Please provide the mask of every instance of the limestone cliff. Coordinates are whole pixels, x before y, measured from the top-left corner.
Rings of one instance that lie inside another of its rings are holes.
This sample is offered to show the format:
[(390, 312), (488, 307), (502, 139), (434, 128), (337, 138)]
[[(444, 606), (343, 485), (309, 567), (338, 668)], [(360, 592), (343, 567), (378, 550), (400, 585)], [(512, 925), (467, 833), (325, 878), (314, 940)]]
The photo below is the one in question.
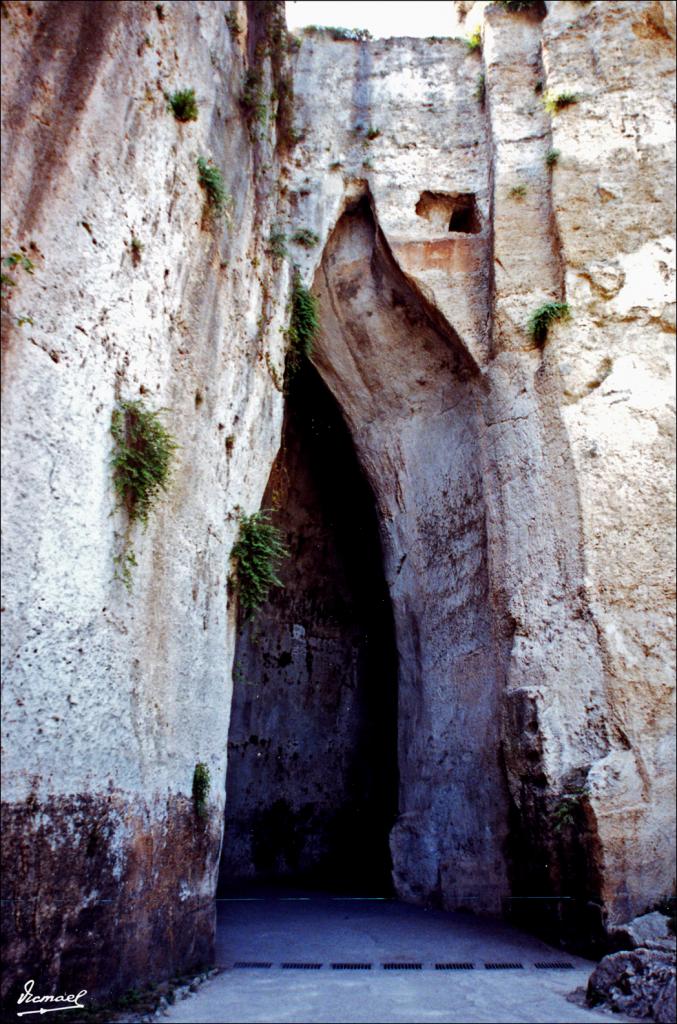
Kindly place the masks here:
[[(291, 791), (296, 735), (338, 770), (350, 746), (330, 748), (312, 726), (347, 699), (331, 673), (368, 677), (361, 636), (379, 636), (397, 663), (397, 819), (390, 835), (394, 889), (405, 899), (529, 916), (532, 895), (547, 896), (534, 922), (582, 945), (673, 891), (672, 376), (674, 361), (674, 4), (663, 2), (546, 3), (517, 14), (499, 3), (456, 5), (462, 34), (482, 25), (482, 47), (472, 53), (462, 40), (334, 40), (323, 32), (287, 39), (280, 4), (201, 2), (9, 2), (3, 4), (3, 268), (5, 542), (4, 663), (6, 994), (31, 972), (43, 989), (81, 987), (102, 995), (209, 959), (225, 797), (226, 751), (234, 676), (236, 718), (253, 756), (277, 741)], [(269, 645), (257, 653), (226, 584), (239, 511), (254, 512), (294, 464), (286, 525), (302, 541), (305, 507), (319, 510), (305, 530), (322, 545), (331, 523), (294, 446), (305, 431), (290, 403), (283, 436), (285, 333), (292, 261), (318, 297), (322, 327), (312, 360), (345, 425), (380, 535), (376, 559), (389, 593), (394, 634), (369, 624), (333, 540), (320, 567), (298, 557), (264, 614)], [(111, 473), (111, 416), (117, 402), (138, 397), (161, 409), (179, 445), (172, 483), (145, 530), (135, 526), (133, 588), (113, 578), (129, 523), (116, 502)], [(219, 168), (231, 203), (221, 220), (210, 217), (196, 167), (200, 157)], [(273, 674), (251, 713), (233, 667), (236, 643), (247, 672)], [(195, 815), (190, 788), (197, 763), (208, 764), (212, 781), (206, 818)], [(567, 302), (571, 317), (553, 321), (545, 338), (526, 329), (535, 309)], [(293, 684), (305, 695), (279, 729), (270, 696)], [(194, 88), (198, 120), (176, 121), (167, 97)], [(253, 792), (247, 767), (228, 791), (243, 816)], [(319, 676), (308, 668), (307, 651), (325, 652)], [(346, 611), (325, 613), (332, 585)], [(308, 791), (320, 795), (319, 778), (304, 768)], [(369, 712), (358, 703), (345, 735)], [(121, 956), (114, 964), (106, 954), (114, 935)], [(252, 854), (234, 845), (231, 864)]]

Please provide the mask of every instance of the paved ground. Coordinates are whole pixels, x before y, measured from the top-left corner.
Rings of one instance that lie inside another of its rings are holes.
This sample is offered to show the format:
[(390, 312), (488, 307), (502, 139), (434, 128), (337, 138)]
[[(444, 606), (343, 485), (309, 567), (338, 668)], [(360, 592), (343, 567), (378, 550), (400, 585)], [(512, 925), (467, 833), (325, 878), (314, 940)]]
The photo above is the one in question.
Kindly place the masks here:
[[(186, 1024), (247, 1024), (251, 1022), (318, 1024), (364, 1022), (486, 1022), (490, 1024), (565, 1024), (588, 1021), (622, 1021), (621, 1017), (575, 1005), (565, 998), (570, 992), (585, 985), (593, 965), (502, 924), (483, 921), (466, 914), (425, 910), (390, 901), (364, 900), (330, 897), (293, 898), (270, 896), (218, 902), (217, 963), (224, 972), (168, 1012), (167, 1019)], [(384, 968), (383, 964), (421, 964), (415, 968)], [(302, 963), (322, 964), (319, 968), (282, 967)], [(523, 964), (519, 967), (486, 968), (485, 964)], [(372, 966), (348, 969), (332, 966), (347, 963)], [(465, 964), (461, 968), (439, 969), (436, 964)], [(572, 964), (570, 969), (535, 964)]]

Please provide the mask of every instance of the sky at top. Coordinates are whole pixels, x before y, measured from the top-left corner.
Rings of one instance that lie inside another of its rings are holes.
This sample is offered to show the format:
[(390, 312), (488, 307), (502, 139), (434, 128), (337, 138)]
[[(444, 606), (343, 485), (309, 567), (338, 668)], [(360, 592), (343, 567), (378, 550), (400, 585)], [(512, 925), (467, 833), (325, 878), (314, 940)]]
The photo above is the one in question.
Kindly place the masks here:
[(449, 36), (452, 32), (452, 6), (450, 0), (286, 0), (287, 28), (292, 29), (314, 24), (318, 25), (368, 29), (374, 37), (409, 36), (421, 37), (436, 36)]

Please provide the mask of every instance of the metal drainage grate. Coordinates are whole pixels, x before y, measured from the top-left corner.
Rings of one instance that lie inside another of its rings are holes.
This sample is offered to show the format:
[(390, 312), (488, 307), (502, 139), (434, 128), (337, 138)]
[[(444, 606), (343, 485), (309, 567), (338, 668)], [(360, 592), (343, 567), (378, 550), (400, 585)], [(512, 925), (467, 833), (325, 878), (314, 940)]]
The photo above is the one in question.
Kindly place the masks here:
[(515, 969), (523, 969), (523, 964), (518, 962), (488, 962), (484, 964), (486, 970)]
[(322, 963), (306, 962), (285, 962), (281, 964), (281, 969), (319, 970), (322, 966)]
[(422, 970), (422, 963), (383, 963), (382, 966), (384, 970)]
[(234, 968), (239, 969), (243, 969), (272, 968), (272, 962), (239, 961), (234, 963)]
[(536, 962), (535, 967), (539, 969), (549, 969), (570, 970), (574, 970), (574, 965), (569, 962)]
[(439, 963), (435, 963), (435, 970), (470, 970), (474, 969), (474, 964), (470, 962), (441, 962)]
[(357, 962), (349, 962), (347, 963), (332, 963), (330, 967), (334, 970), (372, 970), (372, 963), (363, 962), (365, 963)]

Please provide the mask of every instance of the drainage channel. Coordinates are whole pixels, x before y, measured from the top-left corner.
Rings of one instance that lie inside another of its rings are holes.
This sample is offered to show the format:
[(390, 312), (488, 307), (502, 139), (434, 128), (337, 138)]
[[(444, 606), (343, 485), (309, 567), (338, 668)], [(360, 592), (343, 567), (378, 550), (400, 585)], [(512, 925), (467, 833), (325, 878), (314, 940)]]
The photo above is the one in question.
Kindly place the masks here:
[(331, 962), (327, 963), (302, 961), (274, 963), (270, 961), (235, 961), (232, 965), (232, 969), (271, 969), (316, 971), (321, 970), (348, 971), (370, 970), (407, 971), (433, 970), (438, 971), (458, 971), (479, 969), (494, 970), (520, 970), (532, 968), (538, 970), (575, 970), (574, 966), (571, 962), (557, 961), (550, 962), (542, 961), (526, 964), (514, 961), (504, 962), (489, 961), (478, 963), (465, 961), (461, 962), (435, 962), (429, 963), (409, 961), (403, 962)]

